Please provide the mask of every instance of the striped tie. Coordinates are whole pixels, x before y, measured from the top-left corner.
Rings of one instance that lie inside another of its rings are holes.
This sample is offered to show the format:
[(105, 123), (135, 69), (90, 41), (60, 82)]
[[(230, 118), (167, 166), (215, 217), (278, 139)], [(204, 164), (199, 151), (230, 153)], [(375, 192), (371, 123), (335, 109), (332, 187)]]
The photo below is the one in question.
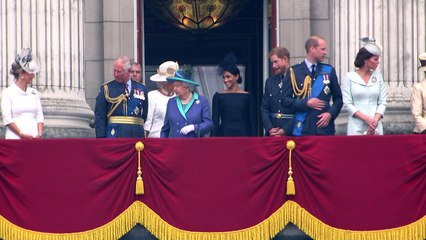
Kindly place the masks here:
[(129, 94), (128, 84), (123, 84), (124, 90), (124, 92), (127, 98), (129, 98), (130, 92)]

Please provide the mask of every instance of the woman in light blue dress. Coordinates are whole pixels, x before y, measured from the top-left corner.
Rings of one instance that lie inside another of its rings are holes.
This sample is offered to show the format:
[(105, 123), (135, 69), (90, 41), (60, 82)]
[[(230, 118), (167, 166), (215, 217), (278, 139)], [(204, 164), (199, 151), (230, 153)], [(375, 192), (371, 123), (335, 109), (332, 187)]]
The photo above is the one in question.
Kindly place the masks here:
[(379, 63), (379, 59), (382, 53), (379, 47), (372, 41), (370, 41), (361, 48), (357, 54), (354, 64), (357, 69), (346, 74), (342, 88), (343, 101), (348, 114), (347, 135), (383, 135), (383, 127), (381, 121), (385, 113), (387, 102), (386, 103), (387, 94), (382, 74), (376, 70)]

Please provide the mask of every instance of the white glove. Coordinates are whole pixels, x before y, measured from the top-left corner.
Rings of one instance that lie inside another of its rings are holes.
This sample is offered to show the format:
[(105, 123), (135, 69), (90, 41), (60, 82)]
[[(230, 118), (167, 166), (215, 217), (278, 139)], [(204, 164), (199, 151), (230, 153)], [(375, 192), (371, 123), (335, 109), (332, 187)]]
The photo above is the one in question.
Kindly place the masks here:
[(182, 128), (180, 131), (181, 134), (186, 135), (190, 132), (194, 131), (194, 125), (192, 124), (190, 125), (188, 125)]

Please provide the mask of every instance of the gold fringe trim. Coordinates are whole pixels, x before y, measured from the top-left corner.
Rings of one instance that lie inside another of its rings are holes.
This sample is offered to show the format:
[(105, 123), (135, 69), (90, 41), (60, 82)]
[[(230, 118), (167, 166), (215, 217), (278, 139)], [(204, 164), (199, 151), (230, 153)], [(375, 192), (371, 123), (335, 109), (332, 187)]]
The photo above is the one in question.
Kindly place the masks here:
[(424, 240), (426, 237), (426, 216), (411, 224), (397, 228), (373, 231), (354, 231), (334, 228), (327, 225), (313, 216), (293, 201), (288, 201), (280, 208), (268, 218), (255, 226), (240, 230), (224, 232), (194, 232), (182, 230), (172, 226), (166, 222), (146, 205), (140, 201), (136, 201), (127, 209), (115, 219), (101, 227), (91, 230), (82, 232), (58, 234), (52, 233), (45, 233), (27, 230), (19, 227), (11, 223), (0, 215), (0, 238), (7, 240), (68, 240), (91, 239), (117, 239), (121, 237), (131, 229), (135, 224), (140, 223), (143, 225), (155, 236), (159, 239), (170, 240), (168, 239), (179, 240), (268, 240), (272, 238), (290, 222), (292, 222), (308, 235), (316, 240), (399, 240)]

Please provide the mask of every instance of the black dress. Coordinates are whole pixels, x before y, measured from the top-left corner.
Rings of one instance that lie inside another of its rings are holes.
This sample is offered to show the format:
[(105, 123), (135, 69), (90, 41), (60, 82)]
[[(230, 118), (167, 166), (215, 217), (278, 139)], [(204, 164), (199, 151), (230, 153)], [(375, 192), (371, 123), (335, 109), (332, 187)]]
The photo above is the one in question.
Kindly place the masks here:
[(212, 118), (214, 126), (210, 136), (223, 136), (227, 137), (244, 136), (256, 136), (256, 119), (254, 99), (253, 95), (248, 93), (215, 93), (213, 97), (213, 105)]

